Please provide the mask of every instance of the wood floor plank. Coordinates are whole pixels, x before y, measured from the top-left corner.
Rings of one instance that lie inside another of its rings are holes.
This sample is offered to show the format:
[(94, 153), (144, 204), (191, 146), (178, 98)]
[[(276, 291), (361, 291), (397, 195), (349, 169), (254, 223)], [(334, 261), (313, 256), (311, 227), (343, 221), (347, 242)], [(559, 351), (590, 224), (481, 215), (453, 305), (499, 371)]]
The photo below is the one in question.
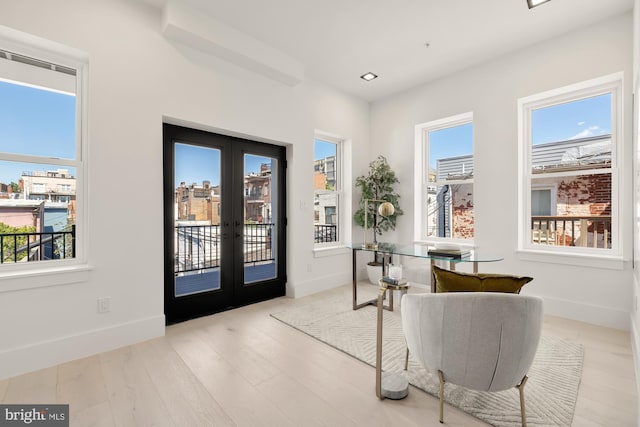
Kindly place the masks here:
[[(579, 419), (586, 419), (590, 420), (598, 425), (608, 427), (612, 426), (619, 427), (637, 427), (637, 416), (636, 409), (633, 409), (634, 405), (624, 408), (617, 408), (611, 405), (611, 401), (603, 400), (597, 396), (588, 395), (582, 390), (578, 398), (576, 405), (576, 414)], [(581, 426), (574, 422), (573, 426)]]
[(254, 332), (241, 331), (236, 327), (230, 327), (225, 323), (219, 324), (197, 329), (196, 333), (201, 334), (201, 339), (214, 349), (222, 357), (252, 385), (255, 386), (279, 374), (279, 370), (269, 361), (256, 352), (253, 337)]
[(16, 377), (10, 379), (4, 398), (4, 402), (10, 404), (45, 404), (58, 403), (56, 397), (57, 374), (58, 368), (55, 367), (48, 368), (29, 373)]
[(215, 352), (202, 338), (202, 335), (187, 328), (175, 329), (168, 330), (167, 337), (173, 348), (181, 357), (192, 372), (196, 375), (212, 397), (221, 404), (231, 419), (239, 426), (254, 426), (258, 425), (271, 426), (291, 426), (295, 425), (286, 415), (272, 405), (268, 398), (254, 387), (228, 363)]
[(4, 401), (6, 394), (7, 388), (8, 390), (9, 380), (7, 379), (5, 380), (0, 380), (0, 402), (4, 402)]
[[(168, 327), (164, 337), (5, 380), (0, 382), (0, 400), (4, 403), (70, 403), (72, 426), (227, 426), (295, 426), (318, 425), (415, 426), (438, 425), (438, 399), (412, 387), (407, 398), (399, 401), (379, 400), (375, 395), (374, 368), (272, 318), (268, 315), (319, 300), (320, 294), (299, 299), (280, 298)], [(612, 426), (637, 426), (638, 397), (629, 333), (546, 315), (543, 327), (543, 334), (572, 340), (583, 344), (585, 349), (584, 367), (573, 424), (577, 427)], [(478, 427), (486, 424), (447, 404), (445, 408), (445, 425)], [(350, 286), (329, 290), (329, 294), (350, 298)], [(375, 288), (362, 286), (361, 296)]]
[(57, 403), (69, 404), (70, 415), (100, 404), (108, 402), (108, 395), (102, 374), (101, 364), (99, 356), (94, 356), (62, 364), (58, 366), (57, 394)]
[[(284, 373), (271, 378), (261, 384), (257, 387), (264, 395), (268, 397), (273, 405), (278, 408), (284, 413), (298, 426), (324, 426), (328, 427), (339, 426), (355, 426), (356, 424), (333, 407), (328, 404), (312, 391)], [(296, 399), (290, 399), (292, 390), (295, 392)]]
[(175, 425), (171, 420), (170, 414), (151, 379), (145, 369), (145, 361), (138, 357), (130, 346), (100, 354), (101, 364), (106, 387), (108, 392), (114, 420), (116, 426), (170, 426)]
[(99, 404), (71, 413), (70, 422), (70, 426), (95, 427), (115, 427), (116, 425), (111, 407), (111, 406), (108, 400)]
[(235, 425), (218, 403), (211, 396), (200, 382), (188, 368), (182, 359), (175, 352), (166, 339), (158, 338), (134, 346), (134, 350), (145, 363), (145, 368), (164, 402), (176, 426), (230, 426)]

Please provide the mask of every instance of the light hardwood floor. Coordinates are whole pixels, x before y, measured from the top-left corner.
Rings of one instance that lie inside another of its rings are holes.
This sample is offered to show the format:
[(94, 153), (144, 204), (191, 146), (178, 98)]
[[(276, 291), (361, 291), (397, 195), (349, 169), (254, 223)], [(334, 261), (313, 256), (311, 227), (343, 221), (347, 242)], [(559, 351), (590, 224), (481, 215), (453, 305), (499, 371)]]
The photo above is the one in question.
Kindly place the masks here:
[[(228, 426), (438, 426), (438, 400), (414, 388), (406, 399), (399, 401), (377, 400), (374, 389), (374, 369), (367, 365), (271, 318), (269, 314), (305, 301), (281, 298), (167, 327), (164, 337), (5, 380), (0, 382), (0, 403), (70, 403), (71, 426)], [(573, 426), (637, 426), (638, 397), (628, 333), (555, 317), (546, 317), (543, 333), (568, 338), (585, 345), (584, 369), (574, 419)], [(445, 409), (445, 426), (480, 426), (486, 424), (448, 405)]]

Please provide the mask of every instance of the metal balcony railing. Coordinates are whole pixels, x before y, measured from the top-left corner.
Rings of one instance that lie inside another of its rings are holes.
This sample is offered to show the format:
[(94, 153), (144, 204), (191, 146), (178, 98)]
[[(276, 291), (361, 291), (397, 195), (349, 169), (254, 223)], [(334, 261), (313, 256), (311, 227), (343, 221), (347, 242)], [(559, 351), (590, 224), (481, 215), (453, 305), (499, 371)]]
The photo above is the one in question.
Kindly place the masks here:
[(71, 225), (71, 231), (41, 232), (11, 233), (0, 234), (0, 263), (28, 262), (58, 259), (74, 258), (76, 251), (76, 232), (75, 225)]
[(336, 242), (338, 237), (337, 232), (337, 225), (326, 225), (316, 224), (315, 227), (315, 240), (314, 238), (315, 243), (319, 243)]
[(536, 244), (601, 248), (611, 248), (611, 216), (606, 216), (531, 216), (531, 241)]
[(275, 236), (275, 223), (263, 223), (261, 224), (244, 224), (244, 233), (243, 246), (244, 260), (245, 264), (269, 261), (274, 261), (275, 259), (272, 252), (272, 236)]
[(175, 254), (174, 273), (181, 273), (219, 267), (220, 255), (219, 251), (220, 241), (220, 225), (181, 225), (175, 227), (174, 241), (175, 249)]
[[(175, 227), (174, 241), (175, 245), (175, 256), (174, 271), (177, 274), (220, 267), (220, 257), (222, 253), (222, 249), (220, 245), (222, 236), (219, 225), (180, 225)], [(275, 223), (265, 224), (244, 224), (243, 244), (244, 264), (273, 261), (272, 238), (275, 234)]]

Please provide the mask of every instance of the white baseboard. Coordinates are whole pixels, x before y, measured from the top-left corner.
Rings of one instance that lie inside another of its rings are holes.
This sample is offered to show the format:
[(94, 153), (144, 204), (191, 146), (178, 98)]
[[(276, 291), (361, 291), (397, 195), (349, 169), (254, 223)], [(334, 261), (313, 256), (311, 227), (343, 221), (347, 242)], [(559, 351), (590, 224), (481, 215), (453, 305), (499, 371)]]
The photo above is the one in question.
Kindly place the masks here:
[(0, 380), (56, 365), (62, 363), (118, 348), (161, 336), (165, 334), (165, 319), (164, 315), (149, 318), (89, 331), (74, 335), (41, 342), (22, 347), (0, 351)]
[(297, 283), (293, 285), (287, 282), (286, 295), (290, 297), (298, 298), (313, 294), (340, 286), (352, 282), (352, 277), (351, 273), (340, 273), (336, 274), (324, 276), (307, 281)]
[(615, 329), (629, 331), (630, 329), (630, 317), (628, 311), (621, 310), (569, 300), (549, 297), (540, 295), (544, 298), (544, 308), (545, 314), (562, 317)]

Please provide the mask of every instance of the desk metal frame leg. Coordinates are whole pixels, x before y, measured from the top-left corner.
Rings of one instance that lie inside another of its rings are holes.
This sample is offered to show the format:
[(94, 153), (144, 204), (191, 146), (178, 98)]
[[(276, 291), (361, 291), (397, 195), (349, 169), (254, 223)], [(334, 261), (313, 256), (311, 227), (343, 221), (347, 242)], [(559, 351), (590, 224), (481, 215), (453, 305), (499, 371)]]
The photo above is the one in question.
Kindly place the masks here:
[[(352, 248), (352, 284), (353, 306), (353, 311), (369, 305), (377, 306), (377, 298), (366, 301), (359, 303), (357, 301), (357, 267), (356, 256), (358, 249)], [(393, 311), (392, 301), (391, 299), (391, 304), (382, 307), (387, 310)], [(383, 275), (385, 271), (386, 255), (383, 255)]]

